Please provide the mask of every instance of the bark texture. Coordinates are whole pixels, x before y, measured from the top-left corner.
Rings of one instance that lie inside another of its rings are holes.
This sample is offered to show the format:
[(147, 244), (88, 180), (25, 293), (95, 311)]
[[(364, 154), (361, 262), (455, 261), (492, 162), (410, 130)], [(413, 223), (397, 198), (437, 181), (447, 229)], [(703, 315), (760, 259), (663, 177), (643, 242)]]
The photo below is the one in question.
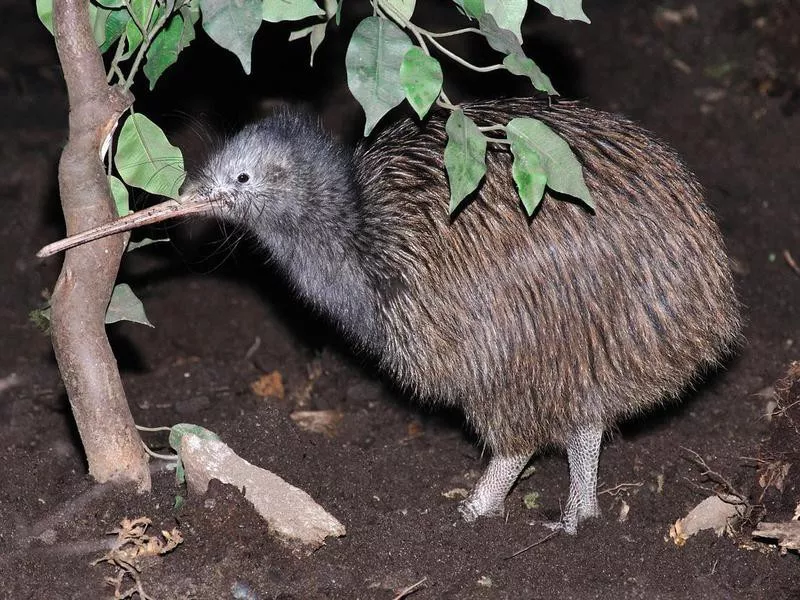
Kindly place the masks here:
[[(146, 458), (128, 406), (116, 362), (106, 334), (105, 315), (127, 239), (123, 233), (68, 250), (52, 298), (52, 339), (55, 353), (88, 461), (89, 473), (98, 481), (134, 482), (140, 491), (150, 490), (150, 477)], [(67, 233), (72, 234), (112, 220), (116, 212), (100, 154), (103, 143), (121, 115), (131, 104), (132, 96), (120, 88), (107, 85), (104, 66), (92, 34), (86, 0), (56, 0), (54, 4), (54, 34), (69, 98), (69, 139), (59, 162), (59, 186)]]

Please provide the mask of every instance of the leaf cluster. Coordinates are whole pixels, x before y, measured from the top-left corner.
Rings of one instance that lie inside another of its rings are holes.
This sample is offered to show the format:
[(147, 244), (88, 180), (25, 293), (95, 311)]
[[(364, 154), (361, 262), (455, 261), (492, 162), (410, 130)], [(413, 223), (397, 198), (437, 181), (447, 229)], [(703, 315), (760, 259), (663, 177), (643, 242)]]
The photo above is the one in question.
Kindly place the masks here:
[[(540, 121), (521, 115), (511, 122), (477, 126), (443, 91), (444, 77), (439, 55), (465, 68), (480, 72), (503, 70), (528, 78), (535, 89), (549, 95), (558, 95), (549, 78), (522, 49), (521, 25), (529, 6), (528, 0), (450, 0), (469, 21), (468, 26), (454, 31), (432, 32), (412, 22), (417, 0), (370, 0), (374, 13), (356, 25), (345, 58), (349, 89), (365, 111), (365, 136), (394, 107), (406, 100), (422, 120), (435, 104), (450, 110), (445, 164), (450, 185), (450, 212), (479, 187), (485, 173), (486, 147), (509, 146), (514, 157), (512, 171), (525, 212), (533, 214), (547, 187), (582, 200), (590, 209), (595, 206), (583, 179), (581, 166), (567, 144)], [(90, 9), (93, 29), (100, 51), (112, 50), (107, 79), (129, 88), (141, 64), (151, 88), (194, 38), (198, 22), (216, 43), (237, 55), (246, 73), (251, 71), (252, 42), (262, 22), (298, 21), (302, 26), (290, 35), (289, 41), (308, 37), (311, 48), (311, 64), (331, 22), (340, 23), (343, 0), (291, 0), (91, 0)], [(182, 156), (152, 121), (134, 115), (127, 119), (120, 134), (115, 162), (124, 183), (175, 198), (184, 177)], [(478, 36), (503, 57), (497, 64), (476, 66), (446, 47), (446, 39), (459, 35)], [(559, 18), (589, 22), (580, 0), (534, 0)], [(52, 31), (52, 0), (37, 0), (37, 10), (43, 23)]]
[[(445, 126), (448, 138), (444, 160), (450, 187), (449, 209), (451, 213), (480, 186), (486, 172), (485, 158), (488, 146), (509, 146), (513, 155), (512, 174), (526, 212), (531, 216), (543, 197), (546, 187), (582, 200), (590, 209), (595, 207), (584, 180), (580, 163), (564, 140), (541, 121), (521, 115), (508, 123), (497, 123), (479, 126), (456, 104), (449, 99), (443, 89), (443, 70), (434, 52), (468, 69), (479, 72), (506, 70), (513, 74), (527, 77), (536, 90), (549, 95), (558, 95), (549, 79), (522, 48), (521, 24), (528, 7), (528, 0), (452, 0), (471, 23), (469, 27), (447, 32), (432, 32), (412, 23), (415, 0), (373, 0), (374, 14), (362, 20), (355, 29), (347, 51), (346, 64), (349, 89), (364, 109), (366, 117), (364, 135), (368, 135), (385, 114), (405, 100), (423, 120), (435, 104), (452, 112)], [(481, 36), (491, 48), (505, 56), (496, 65), (478, 66), (457, 55), (444, 44), (442, 40), (459, 35)], [(535, 0), (558, 17), (589, 22), (578, 0)]]
[[(469, 22), (466, 27), (454, 31), (432, 32), (412, 22), (417, 0), (369, 0), (374, 12), (355, 26), (345, 57), (348, 86), (366, 114), (364, 136), (392, 109), (406, 100), (421, 120), (436, 105), (451, 112), (446, 124), (447, 142), (443, 158), (450, 186), (450, 213), (479, 187), (486, 173), (486, 150), (509, 148), (513, 156), (512, 175), (527, 214), (533, 215), (547, 188), (582, 200), (590, 209), (595, 207), (583, 178), (582, 167), (567, 143), (541, 121), (521, 115), (507, 123), (477, 125), (444, 91), (444, 71), (438, 57), (445, 57), (461, 67), (480, 72), (503, 70), (529, 79), (534, 88), (547, 95), (558, 95), (550, 80), (522, 49), (521, 25), (528, 8), (528, 0), (450, 0)], [(143, 71), (151, 89), (194, 39), (198, 23), (213, 41), (237, 56), (246, 74), (250, 72), (253, 39), (262, 22), (296, 21), (301, 26), (288, 37), (290, 41), (308, 37), (311, 49), (311, 65), (330, 25), (340, 23), (343, 0), (292, 0), (90, 0), (91, 27), (99, 50), (107, 56), (107, 82), (130, 89), (139, 71)], [(185, 176), (182, 153), (153, 121), (131, 109), (118, 133), (114, 156), (107, 154), (110, 189), (120, 215), (129, 213), (129, 185), (152, 193), (177, 198)], [(480, 37), (503, 58), (494, 65), (476, 66), (446, 47), (448, 38), (463, 35)], [(115, 316), (149, 324), (139, 301), (128, 289), (116, 289), (109, 312)], [(578, 0), (534, 0), (559, 18), (589, 22)], [(53, 31), (52, 0), (36, 0), (37, 12), (44, 26)], [(127, 313), (116, 310), (119, 300), (131, 296), (135, 302), (125, 301)], [(112, 132), (103, 149), (112, 147)]]

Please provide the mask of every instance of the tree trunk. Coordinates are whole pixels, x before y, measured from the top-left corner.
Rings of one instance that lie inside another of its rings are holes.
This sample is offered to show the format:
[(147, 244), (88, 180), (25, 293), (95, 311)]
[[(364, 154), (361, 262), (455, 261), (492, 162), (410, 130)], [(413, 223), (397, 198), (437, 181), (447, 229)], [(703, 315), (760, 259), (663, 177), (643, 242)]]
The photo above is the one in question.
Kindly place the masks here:
[[(61, 272), (52, 295), (52, 338), (54, 350), (87, 458), (90, 475), (98, 481), (134, 482), (140, 491), (150, 490), (150, 476), (146, 458), (128, 406), (115, 359), (106, 336), (105, 317), (128, 233), (105, 238), (67, 251)], [(116, 126), (117, 120), (132, 103), (132, 96), (120, 88), (108, 86), (102, 59), (91, 32), (88, 0), (54, 0), (54, 36), (67, 88), (69, 103), (69, 139), (59, 162), (59, 186), (67, 233), (72, 234), (115, 219), (116, 213), (100, 152), (103, 143)]]

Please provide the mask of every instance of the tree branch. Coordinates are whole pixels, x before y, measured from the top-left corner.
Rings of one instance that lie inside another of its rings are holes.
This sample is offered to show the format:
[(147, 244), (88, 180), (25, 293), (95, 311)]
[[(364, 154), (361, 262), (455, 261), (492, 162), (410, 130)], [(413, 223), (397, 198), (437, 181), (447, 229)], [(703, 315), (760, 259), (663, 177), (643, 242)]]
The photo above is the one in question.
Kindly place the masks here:
[[(105, 315), (127, 239), (124, 235), (116, 235), (68, 251), (52, 297), (52, 339), (55, 353), (87, 457), (90, 474), (98, 481), (133, 481), (141, 491), (150, 489), (150, 477), (146, 458), (127, 403), (115, 359), (106, 336)], [(87, 2), (83, 0), (54, 0), (54, 35), (67, 89), (70, 109), (68, 142), (62, 153), (59, 165), (59, 186), (67, 233), (73, 233), (113, 220), (116, 214), (100, 153), (104, 141), (113, 131), (120, 116), (132, 103), (132, 96), (119, 87), (108, 87), (101, 56), (92, 35)]]

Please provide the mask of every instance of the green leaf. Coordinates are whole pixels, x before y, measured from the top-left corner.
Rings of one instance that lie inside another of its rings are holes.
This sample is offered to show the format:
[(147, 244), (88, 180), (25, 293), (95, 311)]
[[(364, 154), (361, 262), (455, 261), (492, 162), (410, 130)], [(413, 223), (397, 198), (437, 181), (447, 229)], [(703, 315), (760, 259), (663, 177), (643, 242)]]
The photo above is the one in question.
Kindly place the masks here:
[(581, 200), (594, 211), (595, 206), (585, 182), (581, 164), (565, 140), (541, 121), (530, 118), (515, 118), (509, 122), (506, 128), (509, 139), (514, 139), (518, 147), (522, 145), (535, 151), (541, 160), (541, 165), (547, 177), (547, 186), (557, 192), (563, 193)]
[(484, 0), (453, 0), (464, 12), (468, 16), (476, 19), (486, 12), (484, 2)]
[(106, 312), (105, 323), (109, 324), (125, 320), (142, 324), (153, 327), (147, 318), (142, 303), (127, 284), (118, 284), (113, 290), (109, 305)]
[(169, 444), (172, 449), (180, 453), (182, 441), (183, 437), (188, 434), (194, 435), (205, 440), (212, 440), (221, 441), (220, 437), (212, 431), (198, 425), (187, 423), (180, 423), (171, 427), (169, 438)]
[(126, 29), (128, 22), (130, 22), (130, 15), (127, 10), (112, 10), (108, 16), (105, 28), (105, 40), (100, 47), (101, 54), (105, 52), (110, 48), (112, 44), (118, 40)]
[(310, 46), (311, 46), (310, 61), (310, 65), (313, 66), (314, 57), (317, 50), (321, 44), (325, 37), (327, 25), (328, 22), (314, 25), (292, 32), (289, 37), (289, 41), (293, 41), (309, 36)]
[(150, 238), (143, 238), (142, 240), (134, 242), (135, 241), (131, 241), (126, 249), (126, 252), (131, 252), (139, 248), (145, 247), (154, 244), (158, 243), (169, 242), (169, 238), (152, 239)]
[(106, 8), (113, 9), (121, 8), (125, 6), (124, 0), (94, 0), (97, 4)]
[(337, 26), (339, 26), (341, 21), (341, 16), (342, 6), (344, 2), (344, 0), (339, 0), (338, 5), (336, 9), (335, 16), (335, 22)]
[(182, 6), (179, 11), (184, 18), (185, 24), (194, 26), (200, 18), (199, 0), (191, 0)]
[(566, 20), (577, 20), (590, 23), (589, 19), (582, 9), (582, 0), (534, 0), (539, 4), (545, 7), (554, 15), (562, 18)]
[(53, 6), (53, 0), (36, 0), (36, 7), (37, 15), (42, 23), (49, 32), (53, 35), (53, 22), (52, 18)]
[(559, 95), (553, 86), (547, 75), (542, 72), (532, 59), (515, 54), (510, 54), (503, 60), (503, 64), (509, 71), (515, 75), (526, 76), (530, 79), (535, 88), (550, 95)]
[(450, 187), (450, 194), (449, 213), (452, 214), (464, 199), (477, 188), (486, 172), (485, 157), (487, 142), (486, 138), (480, 131), (472, 120), (464, 114), (462, 110), (458, 109), (451, 114), (446, 124), (446, 130), (448, 138), (444, 153), (444, 160)]
[(179, 457), (176, 464), (176, 479), (178, 484), (182, 486), (185, 482), (185, 469), (182, 461)]
[(102, 47), (104, 45), (106, 33), (106, 26), (109, 16), (112, 11), (89, 3), (89, 13), (93, 32), (93, 36), (98, 47)]
[(126, 52), (122, 55), (122, 60), (126, 60), (131, 57), (138, 48), (142, 42), (146, 33), (141, 31), (136, 22), (140, 23), (145, 29), (149, 29), (158, 19), (164, 9), (157, 5), (150, 16), (150, 21), (146, 22), (150, 9), (152, 0), (130, 0), (132, 18), (127, 22), (125, 31), (127, 47)]
[(411, 19), (415, 8), (416, 0), (384, 0), (383, 5), (393, 13), (398, 15), (403, 20), (407, 21)]
[(262, 13), (263, 20), (274, 23), (284, 21), (294, 21), (303, 19), (314, 16), (324, 16), (325, 12), (312, 0), (263, 0)]
[(49, 334), (51, 325), (51, 316), (52, 310), (48, 301), (45, 305), (34, 309), (29, 312), (28, 316), (31, 323), (44, 334)]
[(118, 216), (122, 217), (130, 213), (129, 202), (129, 193), (127, 188), (120, 179), (114, 176), (110, 175), (108, 177), (109, 184), (115, 204), (117, 210)]
[(200, 12), (197, 1), (192, 0), (181, 7), (179, 12), (183, 20), (184, 31), (181, 39), (185, 41), (184, 49), (192, 41), (195, 39), (195, 26), (200, 18)]
[(341, 9), (341, 4), (334, 0), (324, 0), (324, 9), (326, 22), (309, 26), (290, 33), (289, 42), (308, 36), (311, 48), (310, 57), (310, 65), (313, 66), (314, 57), (317, 50), (325, 38), (327, 27), (327, 22), (331, 19), (339, 15), (338, 11)]
[(156, 82), (166, 69), (177, 61), (179, 53), (190, 44), (195, 37), (193, 25), (185, 23), (183, 15), (178, 13), (171, 18), (165, 27), (159, 31), (146, 53), (147, 60), (143, 70), (150, 83), (150, 90), (154, 88)]
[(341, 3), (336, 0), (323, 0), (323, 4), (325, 15), (327, 20), (334, 18), (341, 9)]
[(313, 31), (314, 27), (317, 27), (319, 25), (309, 26), (289, 33), (289, 41), (295, 41), (303, 38), (309, 35)]
[(142, 24), (143, 27), (148, 27), (149, 23), (147, 21), (148, 15), (150, 12), (151, 4), (157, 0), (130, 0), (131, 13), (135, 20)]
[(508, 133), (508, 138), (511, 143), (511, 149), (514, 159), (512, 166), (512, 175), (517, 187), (520, 198), (528, 215), (532, 215), (541, 201), (544, 194), (547, 181), (547, 176), (542, 166), (538, 153), (526, 143), (525, 139), (520, 137), (516, 130), (510, 131)]
[(203, 17), (202, 25), (207, 34), (220, 46), (234, 53), (239, 59), (245, 73), (249, 74), (251, 69), (251, 52), (253, 40), (260, 25), (262, 13), (262, 5), (261, 0), (238, 0), (234, 2), (227, 0), (200, 0), (200, 6)]
[(127, 49), (123, 56), (123, 60), (127, 60), (137, 49), (143, 40), (143, 36), (140, 30), (132, 19), (127, 22), (125, 30)]
[(115, 157), (115, 166), (124, 182), (152, 193), (177, 198), (179, 189), (185, 177), (182, 153), (178, 148), (170, 144), (162, 130), (154, 123), (142, 114), (134, 113), (126, 119), (119, 135)]
[(384, 18), (372, 16), (361, 21), (354, 31), (346, 53), (346, 65), (348, 85), (351, 92), (364, 109), (366, 116), (364, 135), (368, 135), (383, 116), (406, 97), (400, 81), (400, 69), (405, 55), (412, 46), (410, 39), (397, 25)]
[(498, 26), (501, 28), (512, 32), (520, 43), (522, 44), (521, 25), (527, 10), (528, 4), (528, 0), (485, 0), (485, 11), (493, 16)]
[(187, 423), (175, 424), (171, 429), (169, 437), (169, 446), (178, 453), (178, 458), (176, 468), (176, 478), (179, 484), (185, 483), (185, 471), (182, 459), (180, 456), (182, 440), (185, 435), (190, 434), (195, 435), (205, 440), (214, 440), (221, 441), (220, 437), (212, 431), (197, 425)]
[(524, 52), (520, 43), (512, 32), (502, 28), (498, 25), (493, 16), (487, 13), (485, 13), (478, 18), (479, 26), (489, 45), (494, 49), (506, 55), (512, 54), (524, 56)]
[(424, 118), (430, 108), (435, 101), (442, 89), (443, 77), (442, 70), (438, 60), (428, 55), (418, 46), (413, 46), (405, 55), (400, 70), (400, 81), (407, 100), (417, 113), (420, 119)]
[[(150, 23), (147, 22), (147, 16), (150, 12), (151, 0), (130, 0), (131, 10), (128, 16), (133, 15), (125, 24), (125, 41), (127, 47), (120, 60), (128, 60), (140, 46), (144, 38), (147, 31), (143, 32), (136, 23), (140, 23), (146, 30), (152, 28), (155, 23), (160, 19), (166, 7), (156, 5), (150, 17)], [(180, 13), (184, 13), (183, 8)]]

